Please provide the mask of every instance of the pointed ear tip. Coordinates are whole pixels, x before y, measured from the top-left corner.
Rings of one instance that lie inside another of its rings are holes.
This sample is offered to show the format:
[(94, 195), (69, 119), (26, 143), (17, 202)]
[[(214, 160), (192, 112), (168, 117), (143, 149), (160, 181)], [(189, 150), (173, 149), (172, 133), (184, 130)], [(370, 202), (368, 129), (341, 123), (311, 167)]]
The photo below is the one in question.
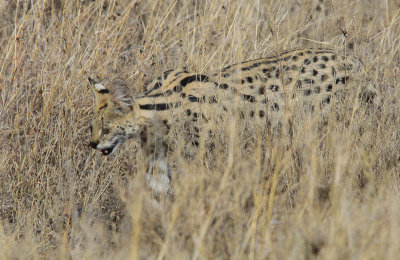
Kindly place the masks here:
[(94, 81), (91, 77), (88, 77), (88, 81), (91, 82), (89, 83), (94, 85), (96, 83), (95, 79)]

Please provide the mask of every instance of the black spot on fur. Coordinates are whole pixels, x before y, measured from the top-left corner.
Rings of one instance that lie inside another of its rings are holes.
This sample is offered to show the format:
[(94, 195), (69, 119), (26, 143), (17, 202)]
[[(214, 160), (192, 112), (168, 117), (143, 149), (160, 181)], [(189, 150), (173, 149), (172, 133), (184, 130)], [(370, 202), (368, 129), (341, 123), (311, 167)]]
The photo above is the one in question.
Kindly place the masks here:
[(245, 94), (241, 94), (241, 98), (252, 103), (256, 102), (255, 101), (255, 97), (250, 95)]
[(259, 113), (259, 117), (262, 118), (265, 116), (265, 112), (262, 110), (260, 110)]
[(304, 81), (303, 82), (306, 84), (314, 84), (314, 80), (312, 79), (306, 78), (302, 80)]
[(326, 91), (330, 92), (331, 90), (332, 92), (332, 84), (330, 84), (326, 86)]
[(302, 87), (302, 82), (299, 80), (297, 80), (295, 84), (295, 86), (298, 90), (299, 89)]
[(189, 109), (186, 110), (186, 115), (189, 116), (191, 115), (191, 110)]
[(186, 97), (186, 93), (181, 93), (180, 96), (181, 98), (185, 98)]
[(224, 73), (223, 72), (222, 77), (226, 78), (230, 76), (230, 73)]
[(342, 79), (336, 78), (335, 80), (335, 84), (338, 84), (341, 80)]
[(263, 95), (265, 94), (265, 86), (260, 86), (258, 90), (258, 94)]
[(349, 79), (349, 76), (344, 76), (346, 77), (342, 77), (341, 80), (342, 84), (346, 84)]
[(318, 61), (318, 57), (316, 55), (315, 57), (314, 55), (313, 60), (314, 63)]
[(269, 88), (272, 92), (277, 92), (279, 90), (279, 86), (274, 84), (272, 85), (270, 85)]
[(271, 105), (272, 110), (276, 111), (280, 111), (278, 110), (280, 109), (278, 104), (277, 103), (273, 103), (272, 107)]
[(325, 69), (326, 67), (326, 65), (322, 63), (318, 65), (320, 67), (318, 68)]
[(314, 69), (313, 70), (313, 76), (316, 76), (318, 73), (318, 71)]
[(330, 60), (329, 59), (327, 56), (322, 56), (321, 59), (326, 62)]
[(326, 105), (324, 104), (329, 104), (331, 100), (331, 98), (329, 95), (327, 98), (322, 101), (322, 104)]
[(254, 111), (250, 111), (250, 117), (253, 118), (254, 116)]
[(325, 82), (323, 81), (327, 80), (328, 76), (326, 74), (322, 74), (324, 75), (321, 75), (321, 82)]
[(299, 60), (298, 59), (298, 57), (296, 56), (292, 56), (292, 60), (295, 61)]
[(267, 73), (269, 72), (269, 69), (265, 68), (261, 70), (263, 71), (262, 72), (266, 74)]
[(254, 85), (250, 85), (249, 87), (250, 89), (254, 89)]
[(308, 59), (304, 59), (304, 63), (303, 61), (304, 65), (309, 65), (310, 64), (310, 60)]
[(246, 77), (247, 82), (252, 83), (253, 82), (253, 78), (251, 77)]
[(320, 94), (321, 88), (320, 86), (316, 86), (314, 89), (314, 93), (318, 94), (319, 92)]
[(275, 74), (275, 77), (278, 79), (280, 76), (280, 72), (278, 69)]
[(191, 95), (189, 95), (188, 98), (190, 102), (196, 102), (198, 103), (203, 102), (205, 101), (205, 97), (203, 96), (199, 98), (195, 96)]
[(335, 67), (332, 66), (331, 70), (331, 74), (334, 78), (336, 75), (336, 71)]
[(304, 96), (309, 96), (311, 94), (311, 90), (310, 89), (306, 89), (304, 92)]
[(176, 93), (180, 93), (182, 90), (182, 86), (180, 85), (178, 85), (173, 88), (173, 89)]
[(342, 84), (346, 84), (347, 80), (348, 82), (349, 77), (347, 75), (346, 77), (338, 78), (335, 79), (335, 84), (342, 83)]
[(332, 55), (331, 58), (333, 61), (336, 60), (336, 55)]
[(229, 88), (229, 86), (228, 85), (224, 83), (224, 84), (217, 85), (218, 87), (218, 88), (222, 89), (226, 89), (225, 90)]
[(300, 72), (303, 74), (306, 72), (305, 67), (302, 67)]
[(296, 71), (298, 68), (298, 66), (296, 65), (292, 65), (291, 68), (291, 70)]
[(303, 52), (299, 52), (298, 54), (299, 56), (303, 56), (305, 54)]
[(217, 103), (218, 102), (216, 96), (212, 96), (210, 97), (209, 98), (209, 102), (210, 104)]

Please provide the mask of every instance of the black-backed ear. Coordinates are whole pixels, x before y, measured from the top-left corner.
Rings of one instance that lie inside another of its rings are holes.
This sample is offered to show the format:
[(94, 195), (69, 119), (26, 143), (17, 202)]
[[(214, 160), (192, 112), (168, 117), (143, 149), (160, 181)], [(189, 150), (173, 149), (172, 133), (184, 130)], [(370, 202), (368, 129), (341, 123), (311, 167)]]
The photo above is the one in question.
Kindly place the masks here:
[(93, 88), (94, 91), (99, 93), (102, 94), (109, 93), (110, 91), (100, 83), (96, 81), (89, 77), (89, 79), (88, 77), (89, 82)]
[(115, 79), (111, 82), (110, 89), (110, 94), (112, 97), (114, 102), (119, 106), (125, 109), (126, 108), (133, 109), (134, 100), (132, 94), (131, 95), (131, 90), (126, 82), (120, 79)]
[(95, 97), (95, 101), (96, 105), (98, 108), (105, 107), (108, 105), (110, 94), (110, 90), (105, 87), (100, 83), (96, 81), (89, 77), (88, 79), (93, 91)]

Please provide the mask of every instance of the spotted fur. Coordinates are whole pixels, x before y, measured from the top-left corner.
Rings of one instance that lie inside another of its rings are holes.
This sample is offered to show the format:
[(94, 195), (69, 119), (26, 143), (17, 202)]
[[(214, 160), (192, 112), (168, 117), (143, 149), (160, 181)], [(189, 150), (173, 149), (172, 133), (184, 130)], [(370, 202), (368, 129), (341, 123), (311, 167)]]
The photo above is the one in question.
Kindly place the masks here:
[[(158, 168), (171, 180), (171, 173), (166, 158), (169, 143), (168, 138), (171, 127), (178, 122), (184, 122), (191, 134), (191, 142), (197, 144), (201, 127), (214, 118), (230, 113), (239, 107), (242, 116), (256, 120), (260, 124), (267, 122), (274, 127), (282, 120), (285, 111), (300, 108), (311, 113), (329, 108), (330, 102), (347, 88), (353, 72), (360, 67), (358, 60), (342, 56), (329, 49), (298, 49), (282, 52), (278, 55), (244, 62), (228, 66), (218, 71), (208, 74), (192, 73), (182, 69), (167, 71), (145, 87), (145, 93), (133, 97), (127, 84), (120, 80), (115, 80), (107, 87), (89, 78), (95, 94), (95, 113), (92, 123), (91, 146), (106, 155), (114, 153), (123, 142), (130, 138), (139, 138), (149, 161), (148, 181), (151, 183), (152, 168)], [(247, 107), (242, 111), (240, 107)]]

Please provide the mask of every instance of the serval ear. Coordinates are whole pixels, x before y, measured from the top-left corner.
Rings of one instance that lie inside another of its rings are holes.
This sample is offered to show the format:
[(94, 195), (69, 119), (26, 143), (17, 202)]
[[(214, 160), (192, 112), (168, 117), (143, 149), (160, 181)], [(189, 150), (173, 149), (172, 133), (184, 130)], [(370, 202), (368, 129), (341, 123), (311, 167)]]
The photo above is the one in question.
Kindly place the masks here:
[(110, 89), (110, 94), (115, 104), (118, 109), (124, 109), (122, 110), (128, 109), (132, 110), (133, 108), (134, 103), (134, 99), (132, 95), (131, 90), (126, 82), (120, 79), (115, 79), (111, 82)]
[(89, 77), (88, 79), (93, 91), (95, 97), (95, 101), (97, 108), (106, 107), (108, 104), (109, 99), (110, 95), (110, 90), (105, 87), (100, 83), (96, 81)]

